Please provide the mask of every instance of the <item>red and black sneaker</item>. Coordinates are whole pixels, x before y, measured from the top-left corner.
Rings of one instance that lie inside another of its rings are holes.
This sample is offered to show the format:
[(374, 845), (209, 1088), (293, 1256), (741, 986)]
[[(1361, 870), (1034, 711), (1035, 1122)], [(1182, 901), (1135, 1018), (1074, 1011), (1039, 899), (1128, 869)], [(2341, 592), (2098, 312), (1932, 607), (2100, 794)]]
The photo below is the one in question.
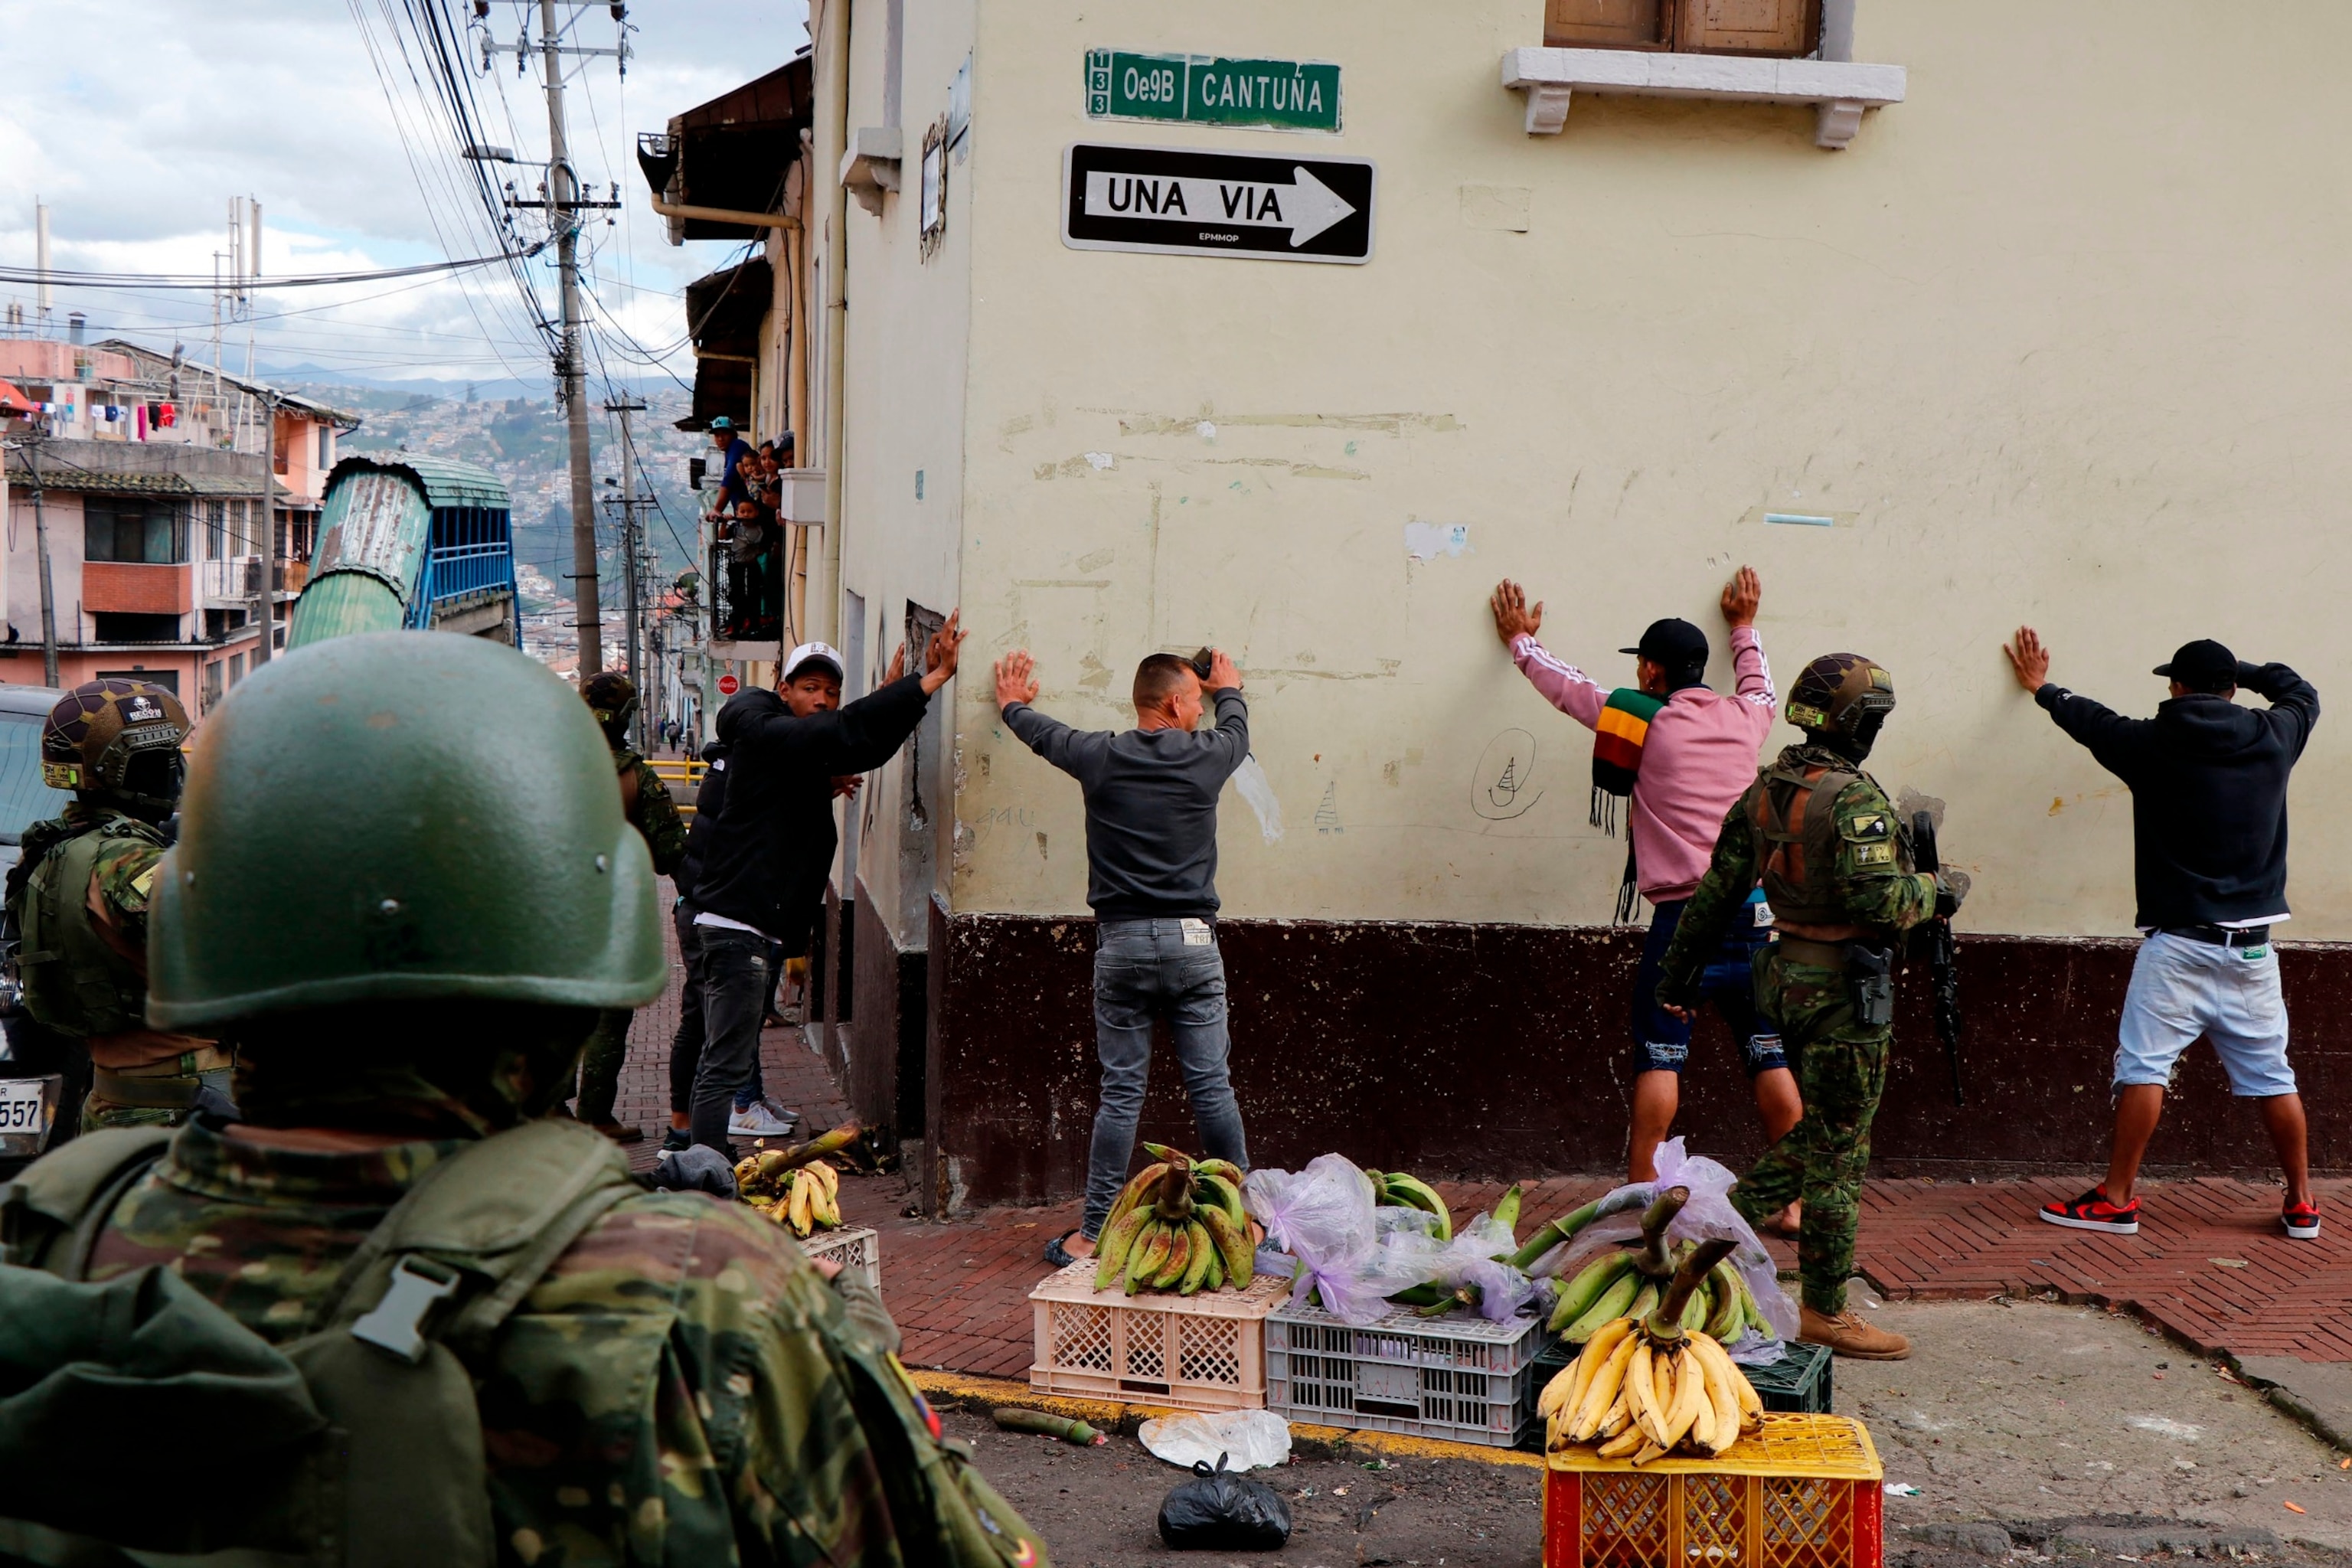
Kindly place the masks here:
[(2315, 1202), (2287, 1203), (2283, 1205), (2282, 1222), (2286, 1237), (2297, 1239), (2315, 1239), (2320, 1233), (2320, 1216)]
[(2038, 1211), (2041, 1220), (2059, 1226), (2121, 1235), (2136, 1235), (2138, 1229), (2139, 1204), (2136, 1197), (2121, 1206), (2108, 1202), (2104, 1184), (2074, 1200), (2045, 1205)]

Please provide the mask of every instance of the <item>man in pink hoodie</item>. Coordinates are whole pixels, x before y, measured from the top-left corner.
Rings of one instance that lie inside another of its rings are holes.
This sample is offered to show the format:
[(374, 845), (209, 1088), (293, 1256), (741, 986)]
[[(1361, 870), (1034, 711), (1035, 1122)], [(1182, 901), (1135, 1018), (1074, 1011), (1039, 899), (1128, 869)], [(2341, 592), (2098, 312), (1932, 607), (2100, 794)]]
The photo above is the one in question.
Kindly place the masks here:
[[(1685, 905), (1708, 866), (1725, 815), (1756, 778), (1759, 752), (1774, 721), (1777, 698), (1753, 623), (1761, 594), (1758, 574), (1744, 565), (1722, 591), (1719, 605), (1728, 627), (1738, 689), (1727, 698), (1703, 684), (1709, 645), (1700, 629), (1678, 618), (1655, 621), (1633, 649), (1638, 689), (1665, 702), (1649, 720), (1630, 799), (1629, 826), (1636, 888), (1654, 911), (1636, 975), (1632, 1015), (1635, 1078), (1629, 1148), (1629, 1180), (1655, 1180), (1654, 1151), (1672, 1128), (1692, 1026), (1660, 1008), (1654, 997), (1659, 965)], [(1776, 1032), (1756, 1014), (1749, 963), (1770, 936), (1770, 911), (1758, 892), (1750, 916), (1707, 967), (1705, 989), (1739, 1044), (1768, 1143), (1781, 1137), (1801, 1116), (1801, 1099)], [(1498, 635), (1522, 673), (1548, 701), (1588, 728), (1598, 727), (1612, 689), (1554, 657), (1538, 640), (1544, 605), (1529, 605), (1521, 586), (1506, 579), (1490, 601)]]

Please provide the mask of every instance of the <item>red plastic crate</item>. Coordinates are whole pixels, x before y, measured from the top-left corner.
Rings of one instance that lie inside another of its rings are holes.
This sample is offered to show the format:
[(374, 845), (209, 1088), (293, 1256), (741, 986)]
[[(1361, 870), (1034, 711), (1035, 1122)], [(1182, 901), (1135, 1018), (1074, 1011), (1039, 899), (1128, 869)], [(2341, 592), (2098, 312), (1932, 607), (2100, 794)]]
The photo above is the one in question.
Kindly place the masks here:
[(1767, 1414), (1762, 1430), (1713, 1458), (1670, 1458), (1636, 1468), (1624, 1460), (1600, 1460), (1591, 1447), (1572, 1447), (1549, 1456), (1544, 1509), (1544, 1568), (1654, 1568), (1684, 1563), (1692, 1568), (1883, 1568), (1883, 1468), (1865, 1428), (1858, 1421), (1834, 1415)]

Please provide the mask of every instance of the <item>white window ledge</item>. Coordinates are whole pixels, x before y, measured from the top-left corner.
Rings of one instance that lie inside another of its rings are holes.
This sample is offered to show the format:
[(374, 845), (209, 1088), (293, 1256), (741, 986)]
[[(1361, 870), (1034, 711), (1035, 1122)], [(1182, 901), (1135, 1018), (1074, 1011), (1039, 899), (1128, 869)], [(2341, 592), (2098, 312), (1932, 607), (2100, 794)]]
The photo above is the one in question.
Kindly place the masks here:
[(1596, 49), (1520, 47), (1505, 51), (1501, 70), (1503, 86), (1526, 93), (1526, 130), (1531, 136), (1560, 133), (1573, 92), (1786, 103), (1811, 103), (1817, 107), (1816, 145), (1843, 150), (1856, 133), (1864, 110), (1903, 101), (1907, 74), (1901, 66), (1839, 61)]

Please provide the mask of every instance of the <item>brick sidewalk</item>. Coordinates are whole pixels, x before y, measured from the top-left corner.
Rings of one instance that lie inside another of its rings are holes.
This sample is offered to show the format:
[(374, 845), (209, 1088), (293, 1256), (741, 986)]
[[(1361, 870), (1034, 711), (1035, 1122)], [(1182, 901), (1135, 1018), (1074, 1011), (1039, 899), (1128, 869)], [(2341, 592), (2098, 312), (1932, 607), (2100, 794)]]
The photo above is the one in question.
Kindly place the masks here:
[[(2289, 1242), (2278, 1229), (2279, 1190), (2267, 1184), (2218, 1178), (2143, 1183), (2144, 1232), (2131, 1238), (2047, 1227), (2032, 1216), (2042, 1202), (2072, 1195), (2095, 1177), (1953, 1184), (1922, 1180), (1873, 1182), (1865, 1192), (1857, 1269), (1890, 1298), (1932, 1300), (2058, 1291), (2065, 1299), (2134, 1309), (2201, 1352), (2352, 1363), (2352, 1181), (2318, 1183), (2329, 1227), (2316, 1242)], [(907, 1217), (911, 1190), (898, 1174), (845, 1178), (841, 1194), (846, 1221), (879, 1231), (885, 1296), (905, 1335), (908, 1365), (1022, 1380), (1031, 1362), (1030, 1288), (1050, 1271), (1040, 1256), (1048, 1238), (1076, 1225), (1079, 1205), (992, 1210), (944, 1224)], [(677, 1019), (679, 974), (673, 953), (672, 986), (636, 1016), (621, 1083), (618, 1117), (647, 1130), (646, 1141), (631, 1146), (633, 1164), (649, 1169), (667, 1118), (667, 1053)], [(763, 1037), (761, 1061), (770, 1095), (803, 1113), (803, 1137), (849, 1119), (839, 1088), (797, 1029), (770, 1029)], [(1541, 1181), (1525, 1194), (1521, 1234), (1607, 1189), (1609, 1181), (1588, 1177)], [(1439, 1183), (1459, 1218), (1490, 1208), (1503, 1190), (1500, 1184)], [(1772, 1243), (1785, 1268), (1794, 1266), (1790, 1245)]]

